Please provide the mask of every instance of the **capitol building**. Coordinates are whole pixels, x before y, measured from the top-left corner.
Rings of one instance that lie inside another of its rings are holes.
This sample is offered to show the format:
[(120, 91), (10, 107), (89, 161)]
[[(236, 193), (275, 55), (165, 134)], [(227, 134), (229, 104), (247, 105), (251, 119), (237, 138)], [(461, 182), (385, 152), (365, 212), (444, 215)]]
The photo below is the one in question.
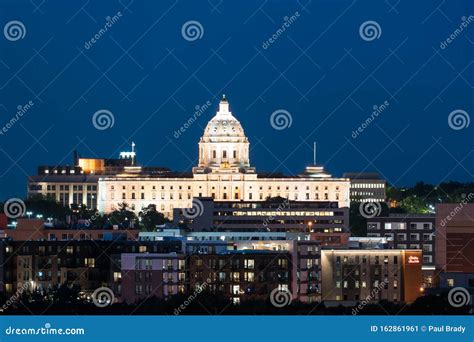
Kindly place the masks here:
[(109, 213), (119, 208), (122, 203), (127, 203), (130, 208), (137, 213), (143, 208), (151, 204), (156, 205), (157, 210), (172, 218), (174, 208), (190, 208), (194, 197), (211, 197), (218, 201), (263, 201), (267, 198), (280, 196), (293, 201), (326, 201), (337, 202), (340, 208), (350, 206), (350, 192), (351, 182), (349, 178), (333, 178), (322, 166), (310, 165), (300, 175), (288, 176), (259, 173), (251, 164), (249, 156), (250, 143), (241, 124), (231, 111), (228, 100), (223, 95), (216, 114), (208, 123), (198, 144), (199, 161), (190, 173), (177, 173), (164, 168), (143, 167), (136, 164), (136, 153), (132, 143), (132, 152), (121, 153), (121, 159), (90, 159), (75, 157), (75, 165), (71, 167), (43, 166), (38, 169), (38, 175), (29, 177), (29, 195), (37, 193), (53, 196), (58, 201), (66, 205), (83, 204), (91, 208), (96, 208), (102, 213)]
[(270, 197), (280, 196), (298, 201), (337, 201), (340, 207), (349, 207), (349, 189), (350, 183), (349, 179), (333, 178), (321, 167), (309, 166), (303, 174), (295, 177), (271, 178), (260, 176), (250, 163), (249, 152), (250, 143), (241, 124), (230, 110), (228, 101), (224, 96), (220, 102), (216, 115), (209, 121), (199, 142), (199, 164), (193, 168), (191, 176), (182, 177), (144, 175), (139, 166), (126, 167), (123, 174), (100, 178), (98, 184), (98, 208), (100, 212), (110, 212), (118, 208), (119, 203), (125, 202), (136, 211), (151, 204), (155, 204), (158, 210), (171, 217), (174, 208), (183, 208), (192, 207), (192, 197), (209, 197), (223, 201), (229, 200), (260, 201)]

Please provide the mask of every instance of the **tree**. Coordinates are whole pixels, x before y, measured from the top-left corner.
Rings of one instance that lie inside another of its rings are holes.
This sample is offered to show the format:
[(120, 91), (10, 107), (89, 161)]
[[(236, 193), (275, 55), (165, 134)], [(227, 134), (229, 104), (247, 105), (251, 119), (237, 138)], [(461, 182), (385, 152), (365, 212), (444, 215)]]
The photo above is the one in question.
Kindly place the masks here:
[(117, 225), (123, 228), (134, 228), (134, 226), (137, 221), (137, 217), (135, 213), (133, 211), (129, 210), (129, 207), (127, 203), (123, 202), (123, 203), (119, 204), (119, 210), (116, 210), (111, 213), (109, 217), (109, 221), (111, 225)]
[(428, 207), (426, 202), (424, 198), (421, 198), (415, 195), (414, 195), (404, 198), (399, 205), (409, 213), (412, 214), (425, 214), (429, 213)]
[(65, 206), (58, 202), (51, 196), (44, 196), (40, 194), (36, 194), (25, 200), (25, 204), (27, 211), (31, 211), (34, 214), (39, 214), (43, 215), (43, 218), (51, 218), (62, 221), (65, 220), (66, 216), (71, 214), (71, 210), (69, 207)]
[(166, 219), (162, 213), (156, 210), (156, 205), (151, 204), (141, 210), (138, 215), (141, 220), (141, 226), (142, 230), (147, 231), (154, 231), (157, 225), (162, 225), (170, 220)]

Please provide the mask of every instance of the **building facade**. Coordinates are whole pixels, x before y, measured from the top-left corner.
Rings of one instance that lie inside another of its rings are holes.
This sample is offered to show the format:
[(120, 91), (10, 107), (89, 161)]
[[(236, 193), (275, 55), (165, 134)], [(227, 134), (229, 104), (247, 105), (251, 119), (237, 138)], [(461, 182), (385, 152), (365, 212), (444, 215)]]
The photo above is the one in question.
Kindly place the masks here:
[(168, 253), (164, 254), (154, 253), (139, 254), (135, 253), (125, 253), (121, 255), (121, 286), (120, 297), (121, 301), (132, 304), (150, 297), (155, 297), (165, 299), (170, 297), (179, 293), (187, 293), (187, 275), (185, 266), (186, 259), (183, 253)]
[(324, 233), (337, 233), (349, 231), (349, 208), (338, 208), (338, 202), (312, 201), (297, 202), (283, 199), (268, 201), (217, 201), (210, 198), (198, 198), (200, 209), (197, 215), (190, 216), (186, 209), (175, 208), (173, 217), (175, 226), (185, 224), (192, 231), (212, 231), (221, 232), (244, 231), (300, 232), (307, 233), (317, 232)]
[(30, 290), (47, 290), (57, 286), (67, 285), (72, 286), (78, 286), (84, 294), (89, 294), (101, 286), (106, 286), (112, 289), (118, 298), (121, 292), (121, 254), (126, 253), (176, 253), (182, 250), (181, 241), (167, 241), (155, 242), (118, 240), (114, 241), (13, 241), (4, 238), (0, 243), (0, 292), (10, 295), (25, 286)]
[(474, 203), (454, 203), (452, 204), (440, 204), (436, 205), (436, 228), (437, 232), (436, 237), (436, 266), (439, 271), (446, 273), (474, 273)]
[(396, 250), (386, 249), (378, 250), (374, 249), (342, 250), (333, 249), (331, 250), (322, 250), (321, 255), (322, 283), (322, 301), (371, 301), (376, 302), (382, 300), (394, 302), (400, 301), (405, 302), (412, 302), (422, 294), (421, 250)]
[[(28, 197), (39, 195), (51, 198), (64, 205), (69, 206), (85, 206), (90, 209), (97, 209), (98, 187), (100, 177), (115, 175), (123, 173), (130, 169), (134, 168), (136, 161), (135, 143), (132, 143), (132, 152), (121, 152), (118, 159), (80, 158), (76, 152), (74, 153), (73, 166), (66, 165), (46, 166), (38, 166), (37, 175), (28, 177)], [(171, 173), (169, 169), (161, 167), (143, 167), (142, 171), (152, 175), (161, 175)]]
[(209, 121), (199, 142), (199, 161), (190, 174), (166, 173), (160, 174), (151, 174), (139, 166), (126, 167), (123, 173), (100, 177), (98, 183), (98, 211), (107, 213), (117, 209), (120, 204), (124, 202), (137, 212), (151, 204), (156, 205), (157, 210), (164, 213), (167, 217), (172, 217), (174, 208), (192, 208), (192, 197), (210, 197), (220, 201), (263, 201), (268, 197), (283, 197), (295, 201), (336, 201), (341, 208), (350, 206), (349, 192), (350, 182), (347, 178), (334, 178), (319, 166), (310, 166), (301, 175), (286, 177), (277, 177), (273, 175), (258, 174), (250, 164), (249, 151), (249, 142), (240, 123), (230, 111), (228, 101), (224, 97), (220, 102), (217, 114)]
[(434, 278), (436, 252), (435, 245), (436, 241), (435, 216), (428, 214), (424, 215), (418, 214), (392, 214), (387, 217), (378, 216), (368, 219), (367, 224), (367, 236), (372, 237), (385, 237), (389, 239), (395, 249), (422, 249), (422, 264), (424, 283), (424, 287), (432, 287), (436, 282)]
[(386, 181), (381, 178), (379, 174), (375, 173), (344, 173), (342, 177), (350, 179), (350, 200), (356, 202), (386, 202)]

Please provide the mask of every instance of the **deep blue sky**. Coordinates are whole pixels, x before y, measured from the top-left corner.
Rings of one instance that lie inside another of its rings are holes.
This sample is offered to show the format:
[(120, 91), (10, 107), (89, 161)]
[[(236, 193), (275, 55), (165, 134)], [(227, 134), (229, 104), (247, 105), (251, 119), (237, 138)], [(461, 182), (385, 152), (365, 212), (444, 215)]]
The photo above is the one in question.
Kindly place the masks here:
[[(446, 180), (473, 181), (474, 165), (473, 141), (474, 121), (463, 130), (452, 130), (448, 124), (448, 114), (462, 108), (474, 120), (473, 91), (474, 21), (443, 50), (439, 45), (461, 24), (463, 16), (474, 15), (473, 1), (399, 1), (323, 1), (217, 1), (106, 1), (0, 0), (0, 28), (12, 20), (20, 20), (26, 28), (25, 38), (11, 42), (0, 34), (0, 128), (15, 115), (16, 107), (33, 100), (34, 106), (0, 138), (0, 199), (26, 195), (26, 174), (35, 174), (37, 165), (71, 164), (74, 147), (87, 157), (115, 157), (127, 142), (136, 141), (140, 164), (167, 166), (175, 170), (190, 170), (197, 158), (197, 143), (207, 122), (214, 114), (221, 94), (226, 94), (236, 117), (240, 120), (251, 143), (251, 164), (261, 171), (299, 172), (312, 161), (312, 141), (318, 141), (318, 161), (336, 176), (351, 171), (379, 171), (395, 185), (409, 185), (419, 180), (436, 183)], [(211, 101), (213, 105), (177, 140), (172, 134), (192, 115), (195, 106)], [(94, 128), (91, 117), (98, 109), (109, 109), (115, 116), (115, 126), (103, 131)], [(276, 109), (284, 109), (292, 114), (292, 126), (283, 130), (274, 130), (268, 119)], [(105, 25), (105, 18), (122, 11), (122, 17), (88, 51), (83, 45)], [(199, 21), (204, 30), (202, 38), (191, 42), (184, 39), (181, 33), (183, 24), (191, 20)], [(355, 139), (350, 135), (371, 115), (372, 107), (389, 101), (389, 107)], [(381, 29), (380, 37), (372, 41), (362, 40), (358, 28), (368, 20), (376, 21)], [(261, 47), (284, 23), (284, 17), (293, 15), (297, 10), (300, 17), (266, 50)]]

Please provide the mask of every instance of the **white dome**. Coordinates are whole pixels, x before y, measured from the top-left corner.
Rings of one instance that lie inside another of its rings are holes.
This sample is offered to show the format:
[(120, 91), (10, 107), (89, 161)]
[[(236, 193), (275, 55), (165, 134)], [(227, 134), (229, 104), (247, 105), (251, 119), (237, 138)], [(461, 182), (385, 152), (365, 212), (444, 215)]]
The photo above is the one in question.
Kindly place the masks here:
[(232, 114), (229, 110), (229, 105), (227, 100), (224, 95), (220, 102), (218, 111), (214, 117), (209, 121), (204, 131), (201, 141), (206, 142), (223, 142), (239, 140), (243, 141), (247, 141), (244, 131), (240, 123)]
[(219, 108), (215, 116), (209, 121), (199, 142), (199, 168), (206, 168), (218, 169), (226, 168), (249, 168), (249, 142), (240, 123), (232, 114), (229, 109), (229, 104), (224, 95), (219, 104)]

